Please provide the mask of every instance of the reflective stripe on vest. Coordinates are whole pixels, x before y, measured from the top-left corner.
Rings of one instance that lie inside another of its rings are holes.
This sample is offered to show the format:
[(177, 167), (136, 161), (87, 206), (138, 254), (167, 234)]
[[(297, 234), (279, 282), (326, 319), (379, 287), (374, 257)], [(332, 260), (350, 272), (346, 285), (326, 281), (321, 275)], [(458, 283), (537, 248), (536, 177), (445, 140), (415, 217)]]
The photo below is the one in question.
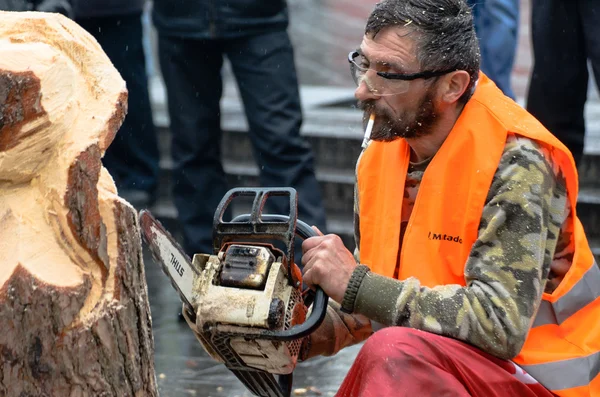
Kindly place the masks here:
[(537, 314), (533, 323), (533, 327), (553, 324), (558, 325), (562, 324), (566, 319), (572, 316), (575, 312), (593, 302), (596, 298), (600, 297), (600, 269), (594, 261), (594, 264), (572, 288), (570, 291), (553, 303), (545, 300), (542, 300)]
[(521, 365), (522, 368), (536, 380), (543, 379), (543, 385), (548, 388), (554, 391), (569, 389), (588, 385), (593, 378), (598, 375), (600, 368), (600, 351), (587, 356), (566, 360), (534, 365)]

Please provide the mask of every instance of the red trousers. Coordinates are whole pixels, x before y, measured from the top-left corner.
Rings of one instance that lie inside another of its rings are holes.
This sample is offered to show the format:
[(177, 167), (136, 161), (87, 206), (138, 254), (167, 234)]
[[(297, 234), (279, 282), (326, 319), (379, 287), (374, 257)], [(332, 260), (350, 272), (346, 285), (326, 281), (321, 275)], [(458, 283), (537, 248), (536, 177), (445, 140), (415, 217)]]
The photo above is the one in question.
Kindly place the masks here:
[(366, 341), (340, 388), (336, 396), (341, 397), (371, 397), (404, 396), (410, 397), (433, 396), (437, 397), (462, 396), (491, 397), (508, 396), (529, 397), (538, 396), (549, 397), (554, 395), (512, 362), (499, 359), (460, 341), (425, 332), (403, 327), (390, 327), (377, 332)]

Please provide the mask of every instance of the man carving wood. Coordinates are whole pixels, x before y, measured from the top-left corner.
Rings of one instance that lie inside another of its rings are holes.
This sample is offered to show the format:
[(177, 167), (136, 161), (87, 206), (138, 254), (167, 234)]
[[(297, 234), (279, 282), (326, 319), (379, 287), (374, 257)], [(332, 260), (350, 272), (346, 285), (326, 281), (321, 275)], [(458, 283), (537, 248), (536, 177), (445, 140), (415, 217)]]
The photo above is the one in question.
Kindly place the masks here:
[(72, 396), (103, 395), (156, 396), (151, 325), (136, 212), (118, 196), (113, 180), (101, 164), (101, 158), (125, 118), (127, 93), (124, 82), (94, 39), (75, 23), (57, 14), (0, 12), (0, 395), (51, 395)]

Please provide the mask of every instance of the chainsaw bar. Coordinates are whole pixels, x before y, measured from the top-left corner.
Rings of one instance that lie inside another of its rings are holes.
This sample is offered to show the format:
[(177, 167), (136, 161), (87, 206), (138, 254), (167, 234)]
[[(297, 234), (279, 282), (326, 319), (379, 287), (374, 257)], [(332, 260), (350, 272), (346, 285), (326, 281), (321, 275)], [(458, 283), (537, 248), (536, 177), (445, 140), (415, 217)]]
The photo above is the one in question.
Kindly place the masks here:
[(194, 280), (199, 274), (192, 264), (189, 258), (173, 237), (170, 234), (147, 210), (140, 211), (140, 223), (143, 236), (150, 249), (154, 259), (160, 264), (161, 268), (171, 281), (171, 283), (178, 293), (181, 299), (192, 312), (195, 312), (192, 305), (193, 295), (193, 284)]

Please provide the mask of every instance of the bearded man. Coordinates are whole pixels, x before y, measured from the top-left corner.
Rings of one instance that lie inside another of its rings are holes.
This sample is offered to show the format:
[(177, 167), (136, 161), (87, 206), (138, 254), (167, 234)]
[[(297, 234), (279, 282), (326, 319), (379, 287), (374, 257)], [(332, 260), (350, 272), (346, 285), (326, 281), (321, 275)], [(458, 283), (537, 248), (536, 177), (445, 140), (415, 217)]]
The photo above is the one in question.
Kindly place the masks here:
[(572, 154), (530, 114), (501, 92), (479, 69), (480, 57), (471, 11), (464, 0), (383, 0), (369, 17), (361, 46), (349, 55), (350, 70), (357, 86), (355, 95), (365, 113), (366, 141), (358, 162), (355, 210), (356, 251), (352, 256), (337, 235), (324, 235), (303, 242), (304, 283), (322, 288), (333, 300), (324, 323), (303, 345), (303, 360), (316, 355), (331, 355), (351, 344), (366, 341), (337, 395), (344, 396), (588, 396), (600, 394), (600, 274), (576, 213), (577, 174)]

